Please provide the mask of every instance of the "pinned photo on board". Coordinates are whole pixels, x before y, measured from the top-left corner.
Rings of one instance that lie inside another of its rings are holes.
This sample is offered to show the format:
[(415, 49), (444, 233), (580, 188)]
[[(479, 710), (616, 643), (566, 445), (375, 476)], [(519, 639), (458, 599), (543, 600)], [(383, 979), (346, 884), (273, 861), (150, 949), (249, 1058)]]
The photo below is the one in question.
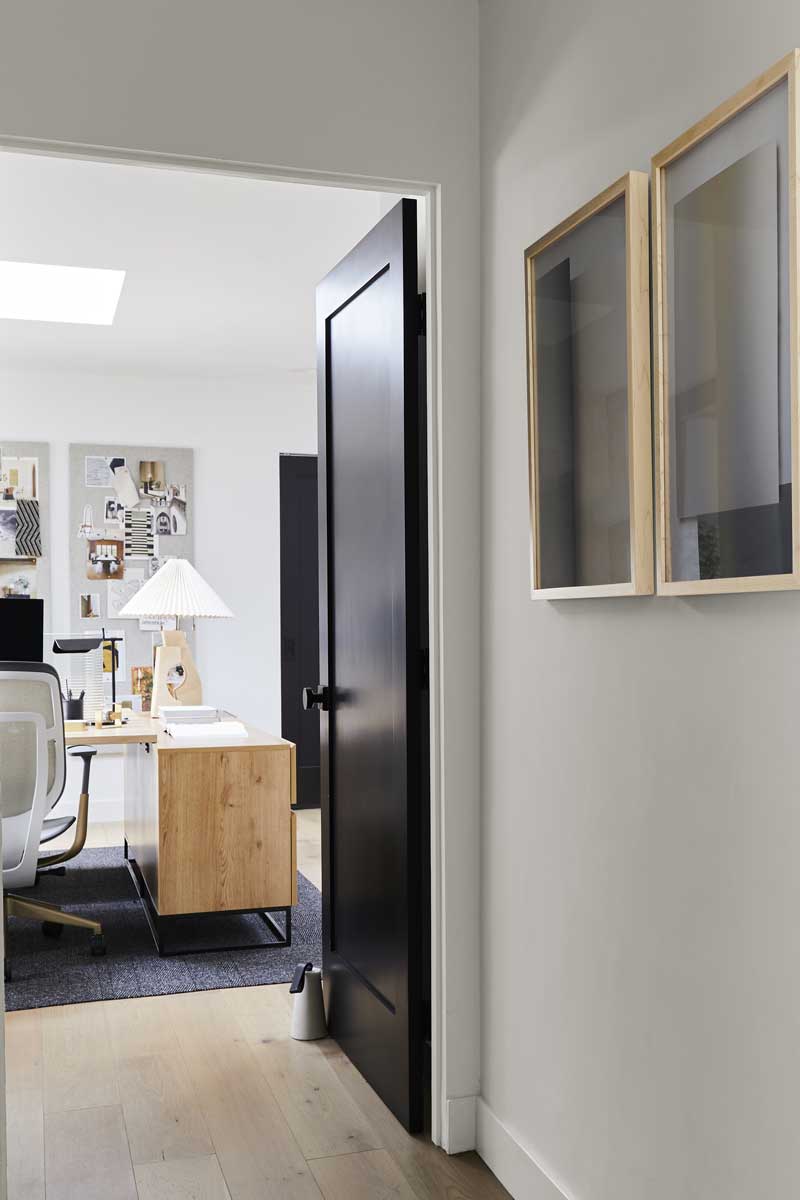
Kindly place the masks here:
[(27, 457), (5, 454), (0, 447), (0, 500), (38, 499), (38, 479), (39, 461), (37, 457)]
[(140, 485), (140, 493), (145, 497), (155, 496), (161, 498), (165, 494), (166, 488), (165, 480), (166, 475), (164, 462), (153, 460), (142, 460), (139, 465)]
[(117, 495), (105, 497), (104, 512), (104, 525), (122, 526), (124, 519), (125, 506)]
[(149, 712), (151, 708), (151, 702), (153, 686), (153, 667), (147, 665), (131, 667), (131, 690), (133, 695), (141, 697), (141, 706), (142, 712)]
[(187, 488), (185, 484), (170, 484), (167, 488), (163, 507), (159, 508), (156, 512), (156, 533), (164, 536), (185, 535), (188, 530), (187, 507)]
[(7, 559), (16, 557), (16, 546), (18, 521), (17, 508), (15, 501), (0, 501), (0, 558)]
[(122, 539), (99, 538), (87, 540), (87, 562), (86, 575), (87, 579), (96, 581), (107, 580), (118, 580), (124, 578), (125, 573), (124, 556), (124, 543)]
[(101, 618), (101, 598), (99, 593), (93, 592), (81, 593), (79, 603), (79, 613), (80, 619), (85, 620), (91, 619), (96, 620)]

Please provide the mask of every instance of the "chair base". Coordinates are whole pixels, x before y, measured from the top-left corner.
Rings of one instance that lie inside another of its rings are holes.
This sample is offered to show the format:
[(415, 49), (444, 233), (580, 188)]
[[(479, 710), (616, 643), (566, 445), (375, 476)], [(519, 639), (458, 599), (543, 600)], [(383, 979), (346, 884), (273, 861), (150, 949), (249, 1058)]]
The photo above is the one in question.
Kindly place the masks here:
[[(101, 923), (62, 910), (59, 906), (43, 901), (34, 901), (12, 893), (6, 893), (3, 898), (3, 908), (7, 942), (7, 924), (9, 916), (42, 921), (45, 934), (58, 936), (65, 926), (86, 929), (92, 933), (91, 952), (94, 956), (105, 956), (105, 945)], [(4, 962), (4, 974), (7, 981), (11, 978), (9, 961), (7, 956)]]

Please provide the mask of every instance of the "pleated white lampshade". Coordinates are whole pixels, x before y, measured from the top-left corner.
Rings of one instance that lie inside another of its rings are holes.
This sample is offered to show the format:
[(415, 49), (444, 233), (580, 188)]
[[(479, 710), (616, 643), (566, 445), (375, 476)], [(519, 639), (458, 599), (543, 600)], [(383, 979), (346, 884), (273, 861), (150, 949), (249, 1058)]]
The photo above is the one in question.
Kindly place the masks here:
[(119, 616), (123, 617), (156, 619), (165, 617), (218, 618), (232, 618), (234, 614), (216, 593), (203, 579), (187, 559), (169, 559), (120, 611)]

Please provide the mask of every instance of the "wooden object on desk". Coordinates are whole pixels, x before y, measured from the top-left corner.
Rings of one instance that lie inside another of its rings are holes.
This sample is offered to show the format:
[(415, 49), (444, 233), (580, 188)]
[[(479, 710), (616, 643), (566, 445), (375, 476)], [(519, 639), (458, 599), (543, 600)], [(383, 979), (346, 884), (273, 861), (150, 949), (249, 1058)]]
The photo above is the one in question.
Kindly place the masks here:
[(123, 726), (109, 725), (98, 729), (93, 723), (78, 731), (71, 729), (65, 732), (65, 743), (67, 747), (79, 745), (102, 746), (124, 745), (136, 743), (154, 743), (158, 737), (158, 728), (148, 715), (136, 714)]
[(291, 808), (295, 793), (295, 745), (248, 726), (246, 739), (205, 737), (197, 743), (174, 740), (162, 730), (154, 743), (132, 738), (125, 748), (125, 836), (129, 859), (135, 861), (158, 917), (230, 911), (280, 909), (297, 903), (295, 818)]

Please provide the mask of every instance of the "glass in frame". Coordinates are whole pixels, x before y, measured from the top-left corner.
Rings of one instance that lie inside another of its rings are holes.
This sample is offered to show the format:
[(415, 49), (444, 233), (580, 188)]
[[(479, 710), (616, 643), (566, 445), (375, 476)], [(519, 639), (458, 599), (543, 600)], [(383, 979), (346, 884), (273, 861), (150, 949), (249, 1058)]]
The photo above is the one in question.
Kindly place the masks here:
[(669, 595), (799, 587), (798, 543), (796, 415), (796, 196), (790, 185), (795, 169), (797, 55), (793, 53), (653, 157), (655, 345), (656, 366), (658, 527), (657, 532), (658, 591)]
[(532, 593), (537, 599), (647, 594), (653, 591), (651, 469), (648, 192), (648, 176), (632, 171), (526, 250), (529, 401), (529, 451), (531, 503)]

